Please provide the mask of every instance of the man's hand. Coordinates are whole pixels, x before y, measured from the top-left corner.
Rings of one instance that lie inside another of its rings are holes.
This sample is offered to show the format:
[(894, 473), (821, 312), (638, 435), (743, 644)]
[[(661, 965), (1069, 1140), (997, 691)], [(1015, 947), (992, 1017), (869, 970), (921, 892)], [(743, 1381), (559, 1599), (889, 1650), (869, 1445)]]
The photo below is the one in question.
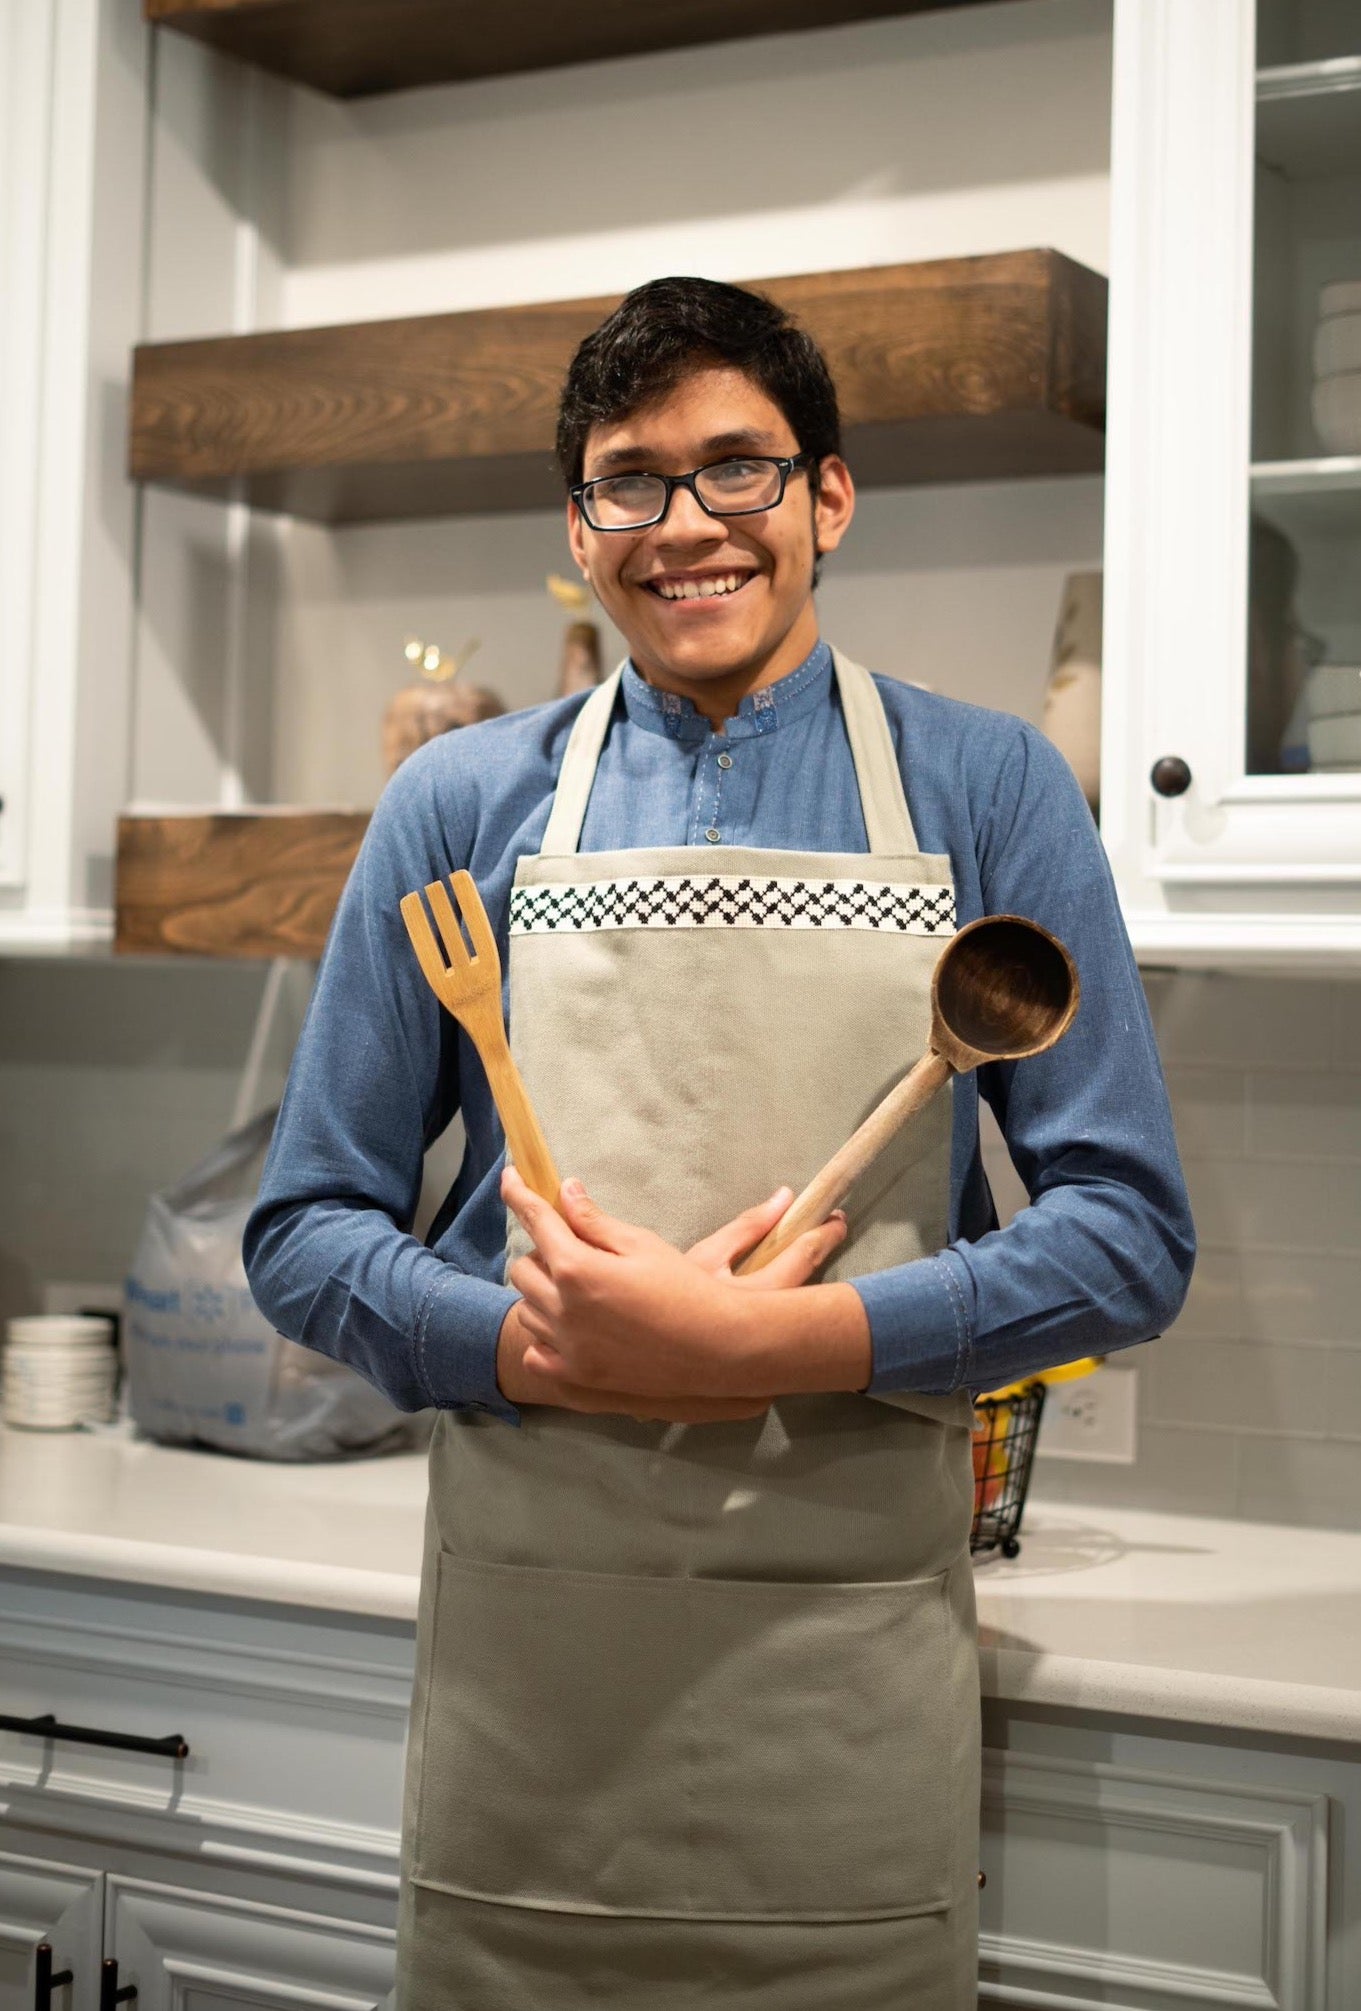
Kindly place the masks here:
[(536, 1345), (527, 1327), (525, 1300), (513, 1304), (500, 1330), (497, 1353), (497, 1382), (503, 1396), (512, 1404), (557, 1407), (584, 1413), (629, 1416), (639, 1419), (689, 1424), (738, 1421), (760, 1416), (769, 1406), (771, 1398), (718, 1400), (694, 1396), (683, 1399), (668, 1399), (645, 1393), (599, 1389), (573, 1383), (566, 1374), (525, 1365), (525, 1354)]
[(503, 1324), (498, 1351), (498, 1383), (509, 1401), (690, 1422), (720, 1421), (760, 1415), (779, 1391), (763, 1386), (755, 1295), (799, 1286), (827, 1261), (847, 1231), (841, 1215), (802, 1237), (762, 1272), (734, 1280), (730, 1268), (778, 1222), (793, 1194), (783, 1188), (683, 1254), (651, 1232), (607, 1215), (573, 1182), (564, 1183), (561, 1217), (508, 1166), (501, 1192), (537, 1246), (513, 1266), (508, 1279), (524, 1296)]

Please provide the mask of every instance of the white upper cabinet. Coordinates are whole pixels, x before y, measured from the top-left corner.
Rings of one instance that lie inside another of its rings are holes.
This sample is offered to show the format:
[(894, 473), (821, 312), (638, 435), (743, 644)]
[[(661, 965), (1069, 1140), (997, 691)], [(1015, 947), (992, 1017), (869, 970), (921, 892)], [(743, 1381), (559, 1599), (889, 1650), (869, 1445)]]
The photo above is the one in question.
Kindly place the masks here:
[(0, 949), (68, 949), (102, 941), (110, 934), (113, 820), (126, 792), (135, 497), (125, 472), (127, 355), (138, 331), (141, 302), (147, 35), (131, 0), (31, 0), (0, 11), (0, 797)]
[(1107, 485), (1103, 827), (1136, 948), (1145, 961), (1291, 966), (1361, 965), (1361, 8), (1345, 0), (1116, 0), (1112, 153), (1112, 248)]

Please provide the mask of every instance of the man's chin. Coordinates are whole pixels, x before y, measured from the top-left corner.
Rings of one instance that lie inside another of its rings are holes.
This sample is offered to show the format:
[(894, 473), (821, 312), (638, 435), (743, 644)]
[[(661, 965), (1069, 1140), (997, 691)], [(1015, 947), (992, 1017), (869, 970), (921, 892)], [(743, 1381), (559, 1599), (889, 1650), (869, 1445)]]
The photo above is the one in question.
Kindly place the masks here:
[(635, 664), (646, 665), (662, 676), (699, 682), (711, 682), (742, 675), (757, 667), (769, 652), (760, 639), (715, 636), (710, 638), (696, 637), (679, 646), (671, 641), (662, 649), (639, 637), (638, 648), (631, 652)]

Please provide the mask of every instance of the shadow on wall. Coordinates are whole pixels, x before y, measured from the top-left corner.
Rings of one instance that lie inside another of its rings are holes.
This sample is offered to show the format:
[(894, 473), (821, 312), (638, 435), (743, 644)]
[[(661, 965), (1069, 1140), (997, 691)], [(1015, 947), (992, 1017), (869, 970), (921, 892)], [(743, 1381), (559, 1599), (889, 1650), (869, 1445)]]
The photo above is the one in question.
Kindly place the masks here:
[[(0, 961), (0, 1318), (38, 1309), (45, 1282), (118, 1283), (131, 1256), (149, 1193), (186, 1171), (228, 1127), (264, 983), (265, 966), (210, 962), (4, 959)], [(289, 1029), (281, 1026), (262, 1081), (262, 1101), (272, 1100), (282, 1083)]]

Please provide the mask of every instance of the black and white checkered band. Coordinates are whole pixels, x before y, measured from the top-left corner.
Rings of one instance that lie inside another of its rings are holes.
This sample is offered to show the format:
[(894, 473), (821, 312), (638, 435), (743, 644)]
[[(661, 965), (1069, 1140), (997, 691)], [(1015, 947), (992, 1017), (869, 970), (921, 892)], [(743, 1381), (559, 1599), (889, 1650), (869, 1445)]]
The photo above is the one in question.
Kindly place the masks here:
[(924, 935), (951, 931), (955, 917), (952, 886), (752, 878), (720, 875), (709, 877), (662, 877), (516, 888), (510, 896), (510, 935), (637, 928), (822, 928), (876, 930)]

